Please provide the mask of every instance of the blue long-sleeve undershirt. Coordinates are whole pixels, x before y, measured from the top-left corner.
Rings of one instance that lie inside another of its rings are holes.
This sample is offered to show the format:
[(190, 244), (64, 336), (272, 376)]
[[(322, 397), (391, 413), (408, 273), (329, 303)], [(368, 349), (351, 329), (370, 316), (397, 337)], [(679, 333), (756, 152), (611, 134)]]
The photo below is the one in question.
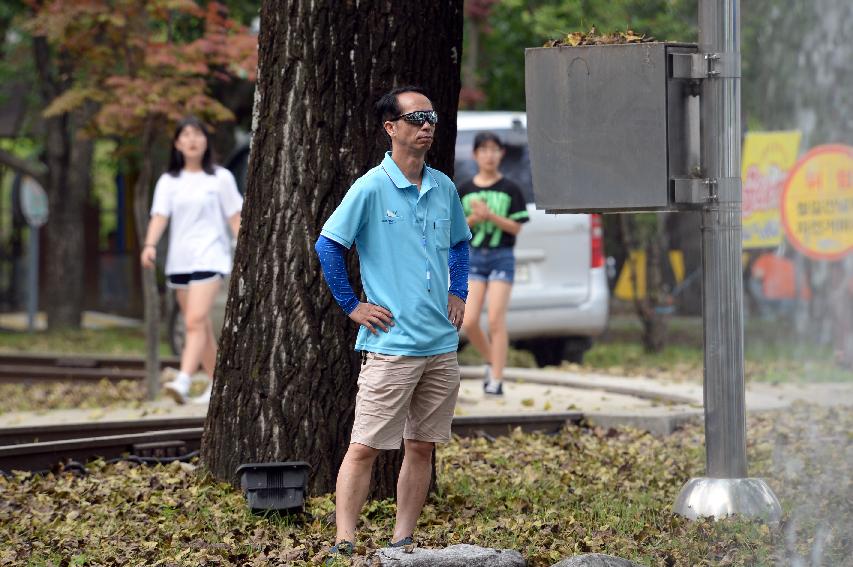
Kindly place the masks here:
[(358, 306), (359, 301), (349, 281), (345, 260), (346, 247), (339, 243), (320, 234), (315, 246), (325, 279), (336, 301), (348, 315)]
[(449, 249), (448, 263), (449, 267), (450, 283), (449, 292), (466, 302), (468, 292), (469, 254), (469, 246), (467, 241), (461, 241)]
[[(359, 301), (349, 281), (345, 260), (346, 247), (333, 240), (321, 235), (316, 242), (315, 247), (326, 281), (336, 301), (348, 315), (358, 306)], [(450, 285), (449, 292), (463, 300), (467, 300), (468, 288), (469, 253), (467, 241), (462, 241), (449, 249), (448, 263), (450, 278)]]

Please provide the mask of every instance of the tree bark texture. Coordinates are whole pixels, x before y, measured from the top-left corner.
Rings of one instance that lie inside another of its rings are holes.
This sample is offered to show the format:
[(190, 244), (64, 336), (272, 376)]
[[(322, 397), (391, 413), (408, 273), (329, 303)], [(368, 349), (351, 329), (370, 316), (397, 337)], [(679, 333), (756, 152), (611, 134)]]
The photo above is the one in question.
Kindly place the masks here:
[[(428, 163), (452, 176), (459, 87), (462, 31), (462, 0), (435, 2), (376, 0), (348, 1), (266, 1), (262, 5), (259, 62), (247, 191), (214, 384), (202, 446), (202, 460), (217, 479), (235, 482), (234, 470), (242, 463), (296, 460), (307, 461), (312, 467), (310, 490), (316, 494), (334, 491), (336, 474), (349, 443), (360, 360), (353, 348), (356, 328), (328, 293), (313, 247), (323, 225), (354, 180), (379, 163), (389, 143), (371, 109), (379, 96), (394, 86), (414, 84), (424, 87), (441, 117)], [(401, 455), (388, 451), (377, 463), (373, 497), (393, 496)], [(351, 252), (347, 260), (352, 283), (360, 288), (357, 258)]]
[[(157, 286), (155, 269), (144, 269), (140, 270), (144, 307), (144, 316), (146, 340), (145, 362), (147, 394), (149, 400), (154, 400), (159, 392), (159, 376), (160, 372), (159, 355), (160, 323), (160, 294)], [(134, 186), (133, 205), (137, 239), (140, 253), (143, 245), (150, 216), (149, 211), (151, 200), (151, 187), (154, 181), (152, 152), (155, 139), (154, 118), (149, 118), (144, 127), (140, 143), (140, 170)]]
[[(85, 254), (84, 221), (84, 210), (91, 186), (92, 140), (77, 139), (78, 126), (83, 117), (68, 113), (44, 119), (47, 173), (43, 177), (49, 201), (49, 217), (45, 227), (47, 239), (44, 283), (48, 328), (52, 330), (67, 328), (80, 329), (84, 298), (84, 259)], [(39, 88), (45, 106), (70, 86), (70, 78), (62, 54), (53, 54), (44, 37), (34, 37), (33, 42), (34, 54), (37, 65)]]

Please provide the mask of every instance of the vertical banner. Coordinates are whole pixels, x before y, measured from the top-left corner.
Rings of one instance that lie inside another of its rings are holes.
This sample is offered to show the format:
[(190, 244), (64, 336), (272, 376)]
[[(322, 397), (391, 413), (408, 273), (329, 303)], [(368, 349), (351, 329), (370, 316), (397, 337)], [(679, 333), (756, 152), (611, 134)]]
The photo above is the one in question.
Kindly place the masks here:
[(746, 134), (743, 149), (742, 176), (742, 229), (744, 249), (768, 248), (776, 247), (781, 243), (783, 235), (780, 208), (782, 193), (787, 176), (797, 159), (801, 135), (800, 131), (778, 131), (776, 132), (750, 132)]

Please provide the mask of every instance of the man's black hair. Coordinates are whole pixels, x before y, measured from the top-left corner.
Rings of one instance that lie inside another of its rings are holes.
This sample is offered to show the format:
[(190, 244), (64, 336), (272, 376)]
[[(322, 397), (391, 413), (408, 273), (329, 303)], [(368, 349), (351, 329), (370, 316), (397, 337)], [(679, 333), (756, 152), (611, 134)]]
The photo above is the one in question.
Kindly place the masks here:
[(429, 97), (423, 89), (417, 86), (409, 85), (395, 88), (382, 95), (376, 103), (374, 108), (377, 119), (382, 125), (385, 121), (396, 117), (400, 115), (400, 110), (397, 98), (398, 95), (407, 92), (413, 92), (421, 94), (429, 99)]
[(169, 163), (167, 170), (170, 175), (177, 177), (185, 165), (185, 161), (182, 153), (176, 149), (174, 145), (183, 130), (187, 127), (194, 127), (200, 130), (206, 138), (207, 146), (202, 158), (201, 168), (209, 175), (213, 175), (215, 171), (214, 169), (211, 145), (211, 137), (209, 131), (201, 120), (194, 116), (187, 116), (178, 123), (172, 141)]
[(494, 142), (500, 149), (505, 149), (505, 145), (499, 137), (499, 136), (492, 132), (479, 132), (474, 139), (473, 146), (473, 150), (475, 151), (484, 144), (488, 142)]

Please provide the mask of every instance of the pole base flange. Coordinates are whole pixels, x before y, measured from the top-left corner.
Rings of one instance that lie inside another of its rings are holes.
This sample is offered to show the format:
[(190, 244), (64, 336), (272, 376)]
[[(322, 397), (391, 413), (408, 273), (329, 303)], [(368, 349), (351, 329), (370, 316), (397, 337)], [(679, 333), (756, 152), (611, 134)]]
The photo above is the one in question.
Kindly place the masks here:
[(715, 519), (721, 519), (731, 515), (740, 515), (752, 518), (763, 519), (770, 523), (777, 523), (781, 518), (782, 510), (778, 500), (770, 488), (762, 479), (756, 478), (723, 479), (703, 477), (689, 479), (680, 492), (673, 507), (675, 513), (694, 520), (704, 517), (711, 517)]

